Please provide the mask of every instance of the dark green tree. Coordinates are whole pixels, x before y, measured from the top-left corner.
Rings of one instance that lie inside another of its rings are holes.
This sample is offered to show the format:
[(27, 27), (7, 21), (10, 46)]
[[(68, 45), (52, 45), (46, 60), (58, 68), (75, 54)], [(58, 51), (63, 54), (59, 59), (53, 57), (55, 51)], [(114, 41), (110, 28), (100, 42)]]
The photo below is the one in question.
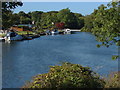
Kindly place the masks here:
[[(115, 45), (120, 46), (120, 37), (119, 39), (120, 33), (120, 2), (111, 2), (106, 5), (108, 6), (102, 5), (97, 8), (99, 9), (94, 10), (94, 11), (91, 15), (85, 16), (84, 21), (85, 19), (85, 23), (84, 28), (81, 29), (84, 31), (88, 31), (95, 35), (96, 36), (96, 40), (102, 43), (100, 44), (98, 44), (97, 47), (104, 46), (109, 47), (110, 45), (117, 44)], [(118, 55), (115, 55), (111, 58), (114, 59), (118, 58)]]
[(19, 6), (22, 6), (24, 4), (21, 2), (2, 2), (2, 28), (5, 29), (9, 28), (10, 26), (14, 24), (12, 18), (13, 15), (11, 14), (13, 13), (12, 10)]
[(31, 12), (31, 17), (32, 21), (36, 22), (35, 23), (39, 21), (40, 21), (42, 13), (44, 12), (40, 11), (33, 11), (35, 12)]
[(21, 11), (18, 13), (20, 20), (20, 22), (18, 23), (23, 24), (31, 24), (32, 23), (31, 16), (23, 11)]
[(91, 15), (88, 15), (84, 17), (84, 26), (83, 31), (87, 32), (91, 32), (91, 31), (93, 27), (93, 23), (94, 17), (91, 13)]
[(97, 11), (94, 15), (95, 19), (94, 18), (92, 32), (96, 37), (98, 41), (102, 42), (102, 46), (103, 45), (107, 47), (109, 47), (109, 45), (111, 45), (115, 43), (116, 43), (117, 46), (120, 46), (120, 38), (119, 40), (120, 32), (120, 12), (119, 8), (120, 8), (118, 5), (119, 4), (115, 2), (111, 2), (113, 3), (109, 3), (107, 6), (101, 5), (100, 8), (99, 6)]
[(77, 23), (77, 27), (75, 28), (80, 29), (83, 27), (84, 27), (84, 16), (82, 14), (78, 13), (74, 13), (74, 16), (75, 14), (77, 21), (76, 19)]
[(64, 9), (60, 10), (58, 14), (57, 15), (58, 18), (60, 22), (66, 23), (65, 24), (65, 28), (76, 28), (78, 24), (77, 23), (77, 18), (74, 14), (74, 13), (71, 12), (69, 8)]
[(41, 27), (46, 28), (51, 28), (55, 26), (53, 25), (57, 22), (59, 22), (57, 16), (57, 12), (56, 11), (52, 11), (50, 12), (44, 13), (42, 14), (40, 22), (41, 22)]

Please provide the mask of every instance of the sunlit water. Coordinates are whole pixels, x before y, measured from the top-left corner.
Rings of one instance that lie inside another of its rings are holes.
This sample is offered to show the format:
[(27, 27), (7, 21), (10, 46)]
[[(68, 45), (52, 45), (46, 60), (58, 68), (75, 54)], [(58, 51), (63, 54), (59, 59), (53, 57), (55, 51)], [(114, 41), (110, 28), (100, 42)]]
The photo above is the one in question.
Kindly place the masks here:
[(80, 32), (82, 33), (65, 35), (46, 36), (42, 36), (39, 38), (34, 39), (34, 40), (14, 42), (10, 43), (4, 43), (4, 41), (2, 45), (3, 53), (2, 63), (3, 65), (2, 71), (3, 77), (3, 88), (16, 88), (20, 87), (24, 85), (26, 81), (31, 80), (32, 77), (38, 74), (47, 73), (50, 65), (57, 65), (61, 63), (62, 62), (70, 62), (76, 64), (80, 64), (84, 66), (88, 66), (91, 67), (92, 70), (98, 73), (103, 76), (104, 76), (110, 73), (110, 72), (117, 71), (118, 69), (118, 61), (113, 61), (111, 58), (111, 56), (118, 53), (117, 47), (116, 46), (112, 46), (108, 48), (104, 47), (98, 48), (95, 45), (99, 43), (95, 40), (95, 37), (89, 33), (88, 33)]

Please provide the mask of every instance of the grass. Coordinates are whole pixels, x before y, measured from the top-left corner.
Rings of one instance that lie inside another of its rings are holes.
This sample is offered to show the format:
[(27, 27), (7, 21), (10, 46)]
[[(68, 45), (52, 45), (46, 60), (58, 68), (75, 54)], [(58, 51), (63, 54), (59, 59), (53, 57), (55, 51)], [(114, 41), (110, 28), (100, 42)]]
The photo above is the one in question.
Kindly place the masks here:
[(17, 31), (17, 34), (20, 35), (32, 34), (35, 34), (35, 32), (31, 31)]
[(0, 34), (0, 37), (5, 37), (6, 34)]

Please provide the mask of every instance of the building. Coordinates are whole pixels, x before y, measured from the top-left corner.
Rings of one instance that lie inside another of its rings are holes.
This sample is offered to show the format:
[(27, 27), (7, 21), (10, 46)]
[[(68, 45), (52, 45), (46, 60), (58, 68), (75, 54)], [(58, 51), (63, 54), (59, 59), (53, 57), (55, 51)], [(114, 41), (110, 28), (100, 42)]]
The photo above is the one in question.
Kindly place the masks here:
[(21, 24), (17, 25), (13, 25), (10, 29), (17, 31), (32, 31), (32, 29), (33, 25), (29, 24)]

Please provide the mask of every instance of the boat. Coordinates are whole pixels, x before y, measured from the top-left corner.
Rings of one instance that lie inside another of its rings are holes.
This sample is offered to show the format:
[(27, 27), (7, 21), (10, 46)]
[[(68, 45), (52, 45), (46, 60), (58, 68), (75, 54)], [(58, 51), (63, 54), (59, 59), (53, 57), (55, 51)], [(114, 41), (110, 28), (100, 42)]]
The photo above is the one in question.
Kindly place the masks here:
[(10, 33), (9, 31), (5, 37), (5, 40), (8, 41), (18, 41), (23, 40), (23, 37), (20, 35), (19, 35), (13, 31), (10, 31)]
[(64, 34), (71, 34), (71, 30), (67, 28), (67, 29), (64, 30)]
[(33, 38), (29, 36), (30, 37), (25, 38), (28, 40), (32, 40)]
[(0, 41), (5, 41), (5, 38), (0, 38)]
[(51, 30), (51, 35), (55, 35), (59, 34), (59, 31), (57, 30), (53, 30), (52, 32)]

